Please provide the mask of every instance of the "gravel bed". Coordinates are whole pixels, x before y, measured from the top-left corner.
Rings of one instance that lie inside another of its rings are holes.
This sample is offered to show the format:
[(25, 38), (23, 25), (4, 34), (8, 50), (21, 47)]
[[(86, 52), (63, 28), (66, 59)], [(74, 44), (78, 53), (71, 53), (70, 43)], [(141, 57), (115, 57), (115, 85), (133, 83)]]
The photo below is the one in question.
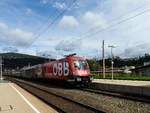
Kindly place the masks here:
[(150, 113), (150, 104), (147, 103), (134, 101), (130, 100), (122, 99), (115, 97), (109, 96), (98, 94), (91, 93), (87, 92), (74, 89), (68, 89), (54, 88), (50, 88), (53, 92), (64, 95), (64, 94), (68, 97), (77, 101), (79, 101), (95, 107), (101, 109), (101, 108), (111, 113)]
[[(147, 103), (135, 101), (124, 99), (119, 98), (105, 95), (101, 94), (97, 94), (84, 91), (83, 91), (76, 89), (67, 89), (55, 87), (55, 88), (48, 85), (49, 86), (45, 86), (49, 89), (54, 93), (61, 95), (65, 95), (67, 97), (71, 99), (73, 99), (82, 103), (84, 103), (97, 108), (101, 110), (102, 109), (106, 111), (108, 111), (108, 113), (150, 113), (150, 103)], [(43, 87), (45, 87), (44, 85)]]

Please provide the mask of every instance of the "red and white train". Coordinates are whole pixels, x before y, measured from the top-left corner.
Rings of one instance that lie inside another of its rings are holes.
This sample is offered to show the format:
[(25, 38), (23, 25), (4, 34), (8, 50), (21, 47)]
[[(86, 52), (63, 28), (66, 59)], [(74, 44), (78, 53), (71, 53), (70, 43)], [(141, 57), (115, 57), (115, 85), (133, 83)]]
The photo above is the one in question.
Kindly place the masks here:
[(50, 61), (50, 62), (33, 66), (24, 68), (22, 68), (18, 76), (20, 76), (24, 78), (36, 78), (53, 79), (61, 80), (73, 83), (90, 83), (92, 79), (91, 75), (90, 77), (90, 72), (88, 64), (85, 58), (77, 56), (74, 55), (76, 54), (71, 54), (73, 55), (69, 55), (62, 59), (54, 61)]

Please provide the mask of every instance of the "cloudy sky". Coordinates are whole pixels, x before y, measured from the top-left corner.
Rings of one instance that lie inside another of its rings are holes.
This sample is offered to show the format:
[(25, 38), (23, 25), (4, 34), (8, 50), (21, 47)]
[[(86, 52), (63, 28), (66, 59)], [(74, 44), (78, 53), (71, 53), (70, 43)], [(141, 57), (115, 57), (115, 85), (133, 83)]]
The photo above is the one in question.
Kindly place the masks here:
[(62, 55), (76, 52), (78, 54), (83, 56), (90, 57), (101, 56), (102, 40), (105, 40), (106, 56), (110, 56), (110, 48), (108, 48), (108, 45), (115, 45), (114, 54), (123, 57), (133, 57), (141, 55), (145, 53), (150, 53), (150, 0), (0, 0), (0, 46), (1, 52), (8, 51), (14, 51), (18, 50), (18, 52), (31, 54), (35, 56), (37, 52), (39, 55), (47, 53), (56, 57)]

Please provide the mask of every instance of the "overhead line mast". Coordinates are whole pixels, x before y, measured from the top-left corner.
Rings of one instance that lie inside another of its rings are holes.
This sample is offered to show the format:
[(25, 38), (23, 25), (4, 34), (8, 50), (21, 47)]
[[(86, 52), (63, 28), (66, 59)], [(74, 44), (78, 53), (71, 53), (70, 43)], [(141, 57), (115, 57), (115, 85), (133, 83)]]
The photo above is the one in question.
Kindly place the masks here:
[(102, 46), (102, 53), (103, 65), (103, 78), (105, 78), (105, 43), (103, 39)]

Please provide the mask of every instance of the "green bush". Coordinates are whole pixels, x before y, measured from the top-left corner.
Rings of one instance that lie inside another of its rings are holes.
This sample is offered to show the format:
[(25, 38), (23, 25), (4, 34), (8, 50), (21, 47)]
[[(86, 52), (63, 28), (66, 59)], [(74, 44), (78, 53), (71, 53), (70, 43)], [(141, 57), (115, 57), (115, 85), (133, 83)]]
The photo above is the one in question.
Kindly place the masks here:
[[(139, 80), (150, 81), (150, 76), (143, 76), (139, 75), (127, 74), (114, 74), (114, 77), (112, 78), (119, 80)], [(92, 73), (93, 77), (96, 79), (103, 79), (103, 75), (101, 74)], [(105, 79), (111, 79), (112, 77), (111, 72), (110, 74), (106, 74), (105, 77)]]

